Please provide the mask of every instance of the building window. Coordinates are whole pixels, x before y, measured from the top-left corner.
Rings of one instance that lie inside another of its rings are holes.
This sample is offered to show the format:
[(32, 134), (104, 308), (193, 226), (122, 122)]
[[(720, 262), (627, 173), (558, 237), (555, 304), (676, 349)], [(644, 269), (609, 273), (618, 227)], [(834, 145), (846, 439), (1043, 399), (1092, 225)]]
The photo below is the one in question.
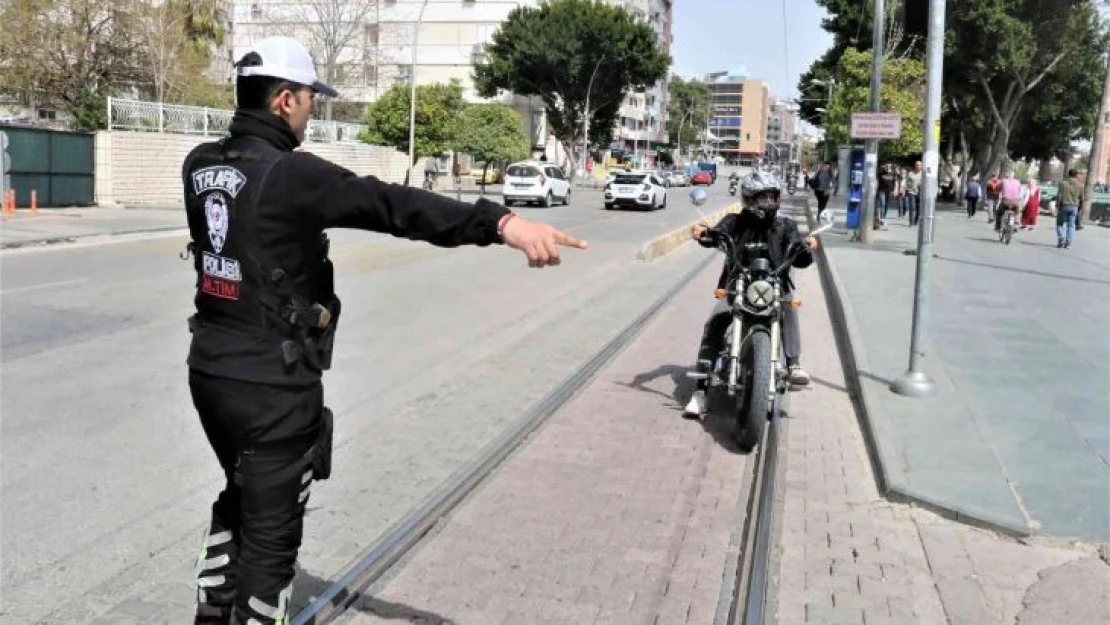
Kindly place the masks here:
[(262, 9), (260, 5), (256, 3), (251, 5), (250, 10), (251, 20), (262, 20)]

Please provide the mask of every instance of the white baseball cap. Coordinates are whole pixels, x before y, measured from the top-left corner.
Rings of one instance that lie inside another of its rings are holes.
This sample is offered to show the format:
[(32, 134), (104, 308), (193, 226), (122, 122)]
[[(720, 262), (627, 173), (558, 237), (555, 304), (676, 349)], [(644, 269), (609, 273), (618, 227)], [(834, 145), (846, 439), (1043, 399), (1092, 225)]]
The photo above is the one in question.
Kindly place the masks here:
[(313, 61), (308, 51), (297, 41), (288, 37), (268, 37), (258, 41), (248, 50), (247, 54), (253, 52), (261, 56), (261, 65), (238, 66), (237, 70), (238, 76), (265, 76), (283, 79), (310, 87), (314, 91), (330, 97), (337, 97), (338, 93), (335, 89), (318, 81)]

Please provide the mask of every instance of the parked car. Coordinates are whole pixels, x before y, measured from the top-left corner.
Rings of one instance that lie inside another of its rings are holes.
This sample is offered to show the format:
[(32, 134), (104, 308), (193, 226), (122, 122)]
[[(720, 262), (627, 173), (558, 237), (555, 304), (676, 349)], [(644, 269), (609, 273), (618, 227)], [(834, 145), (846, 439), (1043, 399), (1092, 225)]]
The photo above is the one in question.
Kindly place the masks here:
[(545, 207), (551, 207), (556, 199), (566, 206), (570, 202), (571, 190), (569, 181), (560, 168), (552, 164), (533, 161), (526, 161), (512, 164), (506, 168), (502, 193), (504, 204), (510, 206), (516, 203), (537, 203)]
[(666, 180), (668, 186), (688, 186), (690, 183), (689, 177), (682, 171), (675, 170), (675, 171), (670, 171)]
[(666, 207), (667, 199), (667, 192), (661, 180), (653, 173), (636, 172), (617, 175), (611, 183), (606, 184), (604, 191), (604, 205), (607, 210), (619, 206), (623, 206), (653, 210)]
[(690, 184), (695, 186), (700, 185), (713, 185), (713, 178), (709, 171), (698, 171), (693, 174), (690, 179)]

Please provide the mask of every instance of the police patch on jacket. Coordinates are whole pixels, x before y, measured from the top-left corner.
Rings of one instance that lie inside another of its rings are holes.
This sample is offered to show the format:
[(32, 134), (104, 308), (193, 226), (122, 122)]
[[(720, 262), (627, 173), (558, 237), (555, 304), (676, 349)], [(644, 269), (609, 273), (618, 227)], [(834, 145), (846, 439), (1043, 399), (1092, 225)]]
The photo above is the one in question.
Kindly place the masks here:
[(239, 300), (242, 277), (238, 259), (220, 256), (229, 237), (231, 213), (230, 205), (246, 183), (246, 176), (236, 168), (226, 165), (219, 165), (204, 168), (192, 173), (193, 192), (203, 203), (208, 238), (214, 253), (203, 252), (202, 260), (201, 291), (211, 296), (229, 300)]

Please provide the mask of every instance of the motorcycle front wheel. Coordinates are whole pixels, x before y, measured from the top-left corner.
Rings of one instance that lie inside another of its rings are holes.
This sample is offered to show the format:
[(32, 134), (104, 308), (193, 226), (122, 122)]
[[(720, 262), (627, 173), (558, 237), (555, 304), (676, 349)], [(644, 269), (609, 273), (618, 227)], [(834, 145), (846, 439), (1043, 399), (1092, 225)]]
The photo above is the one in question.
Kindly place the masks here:
[(740, 408), (735, 438), (737, 443), (744, 452), (752, 451), (759, 442), (768, 414), (773, 375), (771, 359), (771, 343), (769, 334), (763, 331), (755, 331), (751, 336), (741, 362), (744, 383), (743, 398)]

